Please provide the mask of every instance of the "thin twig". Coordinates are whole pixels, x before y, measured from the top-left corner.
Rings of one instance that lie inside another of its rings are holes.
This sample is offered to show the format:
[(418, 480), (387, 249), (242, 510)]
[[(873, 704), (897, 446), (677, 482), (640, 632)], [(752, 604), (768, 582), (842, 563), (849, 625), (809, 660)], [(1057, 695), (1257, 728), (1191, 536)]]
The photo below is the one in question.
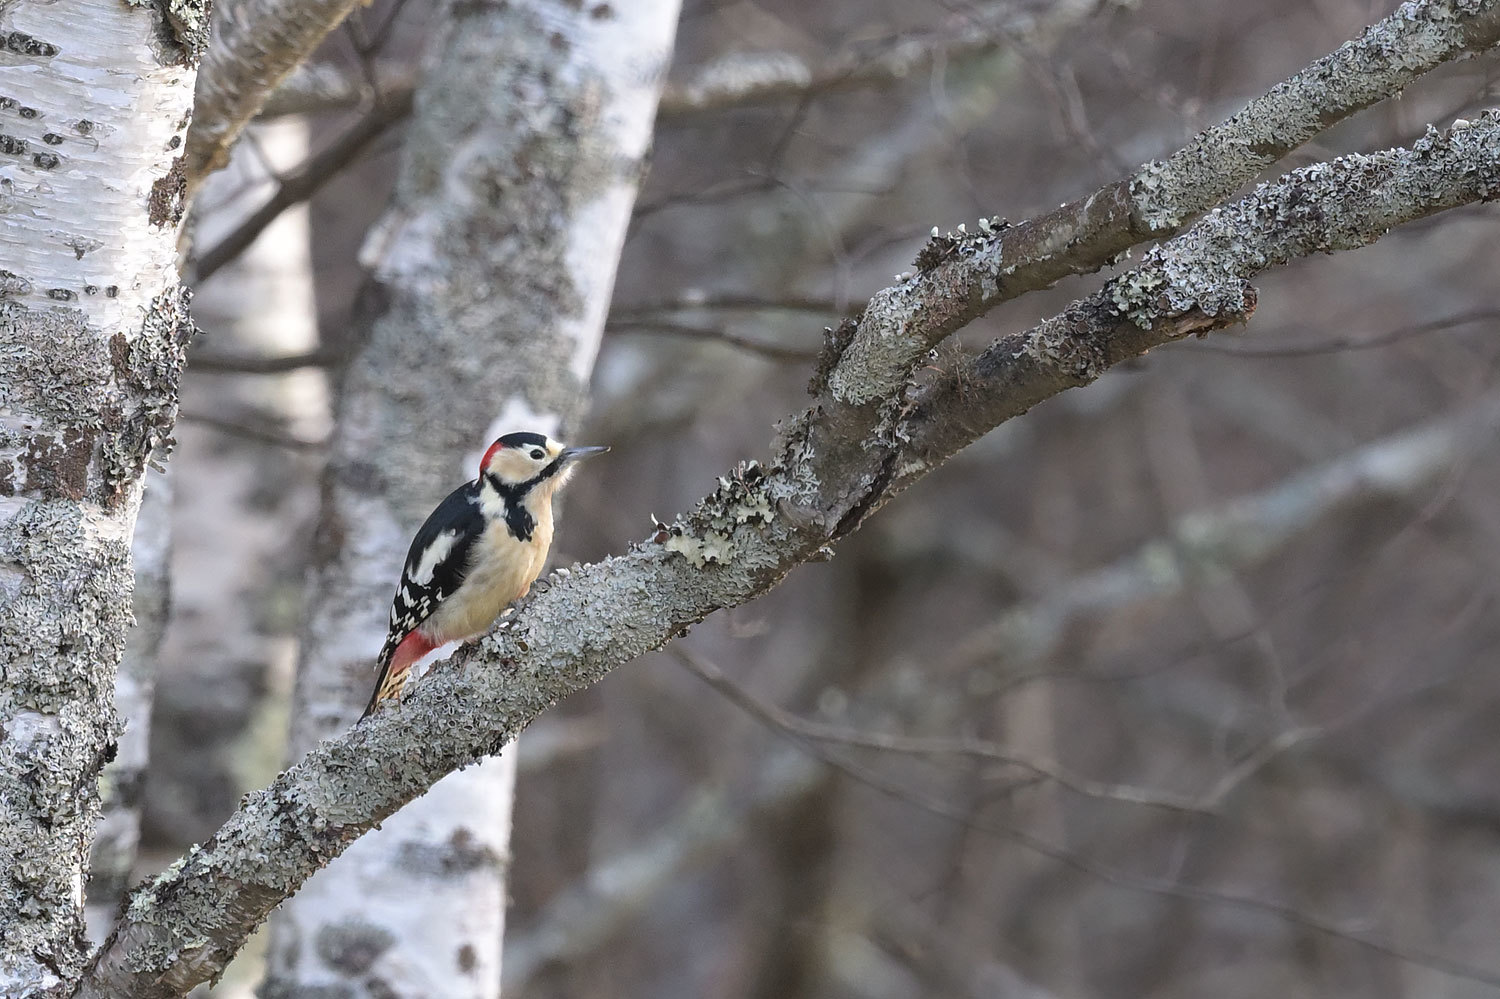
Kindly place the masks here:
[(195, 372), (268, 375), (284, 373), (309, 368), (332, 368), (340, 365), (347, 359), (344, 352), (323, 347), (302, 353), (277, 356), (259, 356), (226, 352), (196, 351), (190, 353), (188, 362), (189, 370)]
[(963, 756), (1022, 768), (1083, 796), (1196, 814), (1211, 814), (1198, 804), (1198, 798), (1128, 785), (1099, 782), (1071, 774), (1055, 762), (1027, 755), (991, 742), (971, 738), (913, 737), (873, 733), (813, 722), (757, 698), (728, 677), (719, 667), (677, 643), (668, 649), (682, 665), (743, 710), (773, 730), (822, 742), (832, 742), (856, 747), (923, 756)]
[(210, 429), (253, 442), (296, 450), (312, 451), (323, 450), (327, 445), (326, 441), (301, 438), (279, 429), (270, 423), (250, 424), (223, 417), (210, 415), (190, 410), (180, 410), (179, 420), (198, 424)]
[(787, 362), (806, 362), (817, 358), (818, 351), (799, 348), (785, 347), (741, 336), (720, 328), (700, 327), (671, 322), (636, 320), (611, 321), (606, 325), (606, 332), (612, 334), (657, 334), (717, 342), (753, 352), (778, 361)]
[(639, 303), (625, 303), (611, 306), (611, 319), (648, 319), (663, 313), (700, 310), (788, 311), (837, 314), (844, 311), (844, 307), (832, 299), (827, 299), (792, 296), (774, 297), (749, 294), (684, 292), (675, 297)]
[(1500, 320), (1500, 309), (1485, 308), (1400, 328), (1367, 338), (1340, 337), (1285, 346), (1266, 344), (1247, 346), (1236, 346), (1231, 343), (1201, 341), (1189, 349), (1195, 352), (1203, 352), (1258, 359), (1275, 358), (1294, 358), (1382, 348), (1410, 339), (1431, 333), (1445, 331), (1473, 324)]
[(283, 176), (275, 193), (230, 233), (191, 262), (186, 279), (189, 284), (201, 283), (242, 252), (285, 210), (312, 197), (321, 187), (354, 161), (367, 146), (410, 113), (412, 97), (410, 92), (377, 103), (371, 111), (337, 137), (326, 149), (314, 155), (293, 171)]

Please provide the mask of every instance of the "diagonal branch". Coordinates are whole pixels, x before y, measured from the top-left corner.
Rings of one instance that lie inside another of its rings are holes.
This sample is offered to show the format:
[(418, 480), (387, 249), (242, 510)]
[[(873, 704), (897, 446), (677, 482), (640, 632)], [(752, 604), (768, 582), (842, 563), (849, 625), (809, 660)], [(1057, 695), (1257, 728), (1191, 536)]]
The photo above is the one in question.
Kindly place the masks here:
[[(1445, 62), (1485, 50), (1500, 42), (1500, 0), (1414, 0), (1249, 104), (1236, 115), (1201, 132), (1192, 142), (1166, 159), (1145, 165), (1130, 176), (1007, 230), (998, 250), (994, 283), (962, 289), (990, 306), (1048, 286), (1065, 276), (1096, 271), (1136, 244), (1173, 234), (1194, 217), (1209, 210), (1290, 152), (1333, 124), (1400, 91), (1418, 77)], [(930, 247), (937, 253), (953, 247), (954, 239), (936, 236)]]
[(1168, 341), (1243, 321), (1255, 305), (1248, 277), (1293, 257), (1365, 245), (1399, 223), (1500, 195), (1500, 114), (1489, 112), (1460, 130), (1429, 134), (1412, 148), (1344, 158), (1291, 173), (1154, 249), (1142, 264), (1043, 325), (1003, 340), (930, 385), (915, 385), (911, 344), (935, 342), (983, 311), (989, 296), (970, 297), (970, 288), (996, 289), (1004, 274), (1003, 233), (934, 241), (925, 252), (923, 271), (873, 298), (856, 330), (834, 338), (815, 384), (815, 405), (786, 424), (771, 468), (742, 463), (694, 510), (619, 556), (548, 577), (495, 632), (434, 668), (402, 704), (317, 747), (264, 790), (250, 794), (215, 836), (137, 893), (76, 995), (173, 996), (215, 976), (270, 910), (353, 840), (450, 771), (497, 751), (558, 700), (600, 680), (610, 670), (678, 637), (715, 610), (743, 603), (769, 589), (800, 563), (819, 557), (877, 508), (962, 446), (1052, 394), (1092, 381), (1111, 366)]
[(357, 159), (369, 145), (410, 114), (413, 104), (413, 92), (378, 101), (372, 109), (341, 133), (324, 149), (311, 157), (292, 172), (281, 177), (276, 191), (232, 231), (192, 260), (189, 280), (195, 284), (205, 280), (241, 253), (273, 222), (286, 210), (312, 197), (322, 186)]
[(275, 88), (353, 9), (358, 0), (220, 0), (215, 9), (214, 38), (199, 68), (192, 123), (186, 136), (185, 167), (189, 189), (195, 189), (205, 176), (227, 164), (229, 148)]
[(685, 81), (669, 85), (663, 94), (659, 116), (676, 117), (757, 105), (782, 100), (804, 100), (813, 95), (858, 87), (895, 83), (943, 63), (978, 57), (1019, 38), (1031, 43), (1035, 37), (1060, 24), (1075, 24), (1115, 4), (1117, 0), (1050, 0), (1051, 9), (1039, 16), (1035, 4), (1028, 7), (1006, 0), (955, 13), (930, 31), (904, 33), (883, 41), (850, 48), (815, 65), (788, 51), (730, 53), (696, 68)]

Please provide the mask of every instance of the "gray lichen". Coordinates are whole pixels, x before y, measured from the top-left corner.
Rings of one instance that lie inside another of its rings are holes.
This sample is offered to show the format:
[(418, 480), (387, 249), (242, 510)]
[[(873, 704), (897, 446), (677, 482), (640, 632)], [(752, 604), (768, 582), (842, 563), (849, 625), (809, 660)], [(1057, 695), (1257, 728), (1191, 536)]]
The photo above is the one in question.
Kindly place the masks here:
[(724, 564), (733, 559), (737, 551), (735, 536), (741, 527), (770, 524), (776, 515), (766, 473), (757, 461), (741, 462), (728, 476), (720, 477), (716, 491), (708, 496), (690, 516), (679, 519), (671, 525), (658, 525), (658, 542), (667, 551), (682, 555), (697, 569), (710, 563)]
[(197, 66), (208, 46), (212, 0), (127, 0), (134, 6), (149, 7), (157, 18), (157, 49), (159, 61), (167, 65), (183, 64)]

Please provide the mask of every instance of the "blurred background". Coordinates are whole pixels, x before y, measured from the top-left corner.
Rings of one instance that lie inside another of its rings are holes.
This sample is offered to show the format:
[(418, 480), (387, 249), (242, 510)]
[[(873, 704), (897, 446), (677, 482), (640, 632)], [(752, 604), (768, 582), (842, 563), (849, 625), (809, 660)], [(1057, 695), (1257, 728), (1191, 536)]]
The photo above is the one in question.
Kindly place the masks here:
[[(952, 997), (1490, 995), (1500, 981), (1500, 672), (1497, 365), (1500, 361), (1500, 228), (1492, 205), (1403, 228), (1369, 249), (1298, 262), (1261, 279), (1260, 310), (1247, 330), (1168, 347), (1001, 427), (886, 508), (825, 563), (804, 566), (764, 600), (711, 618), (673, 648), (630, 665), (547, 715), (522, 737), (504, 970), (508, 996), (751, 999)], [(821, 334), (909, 265), (930, 228), (1041, 213), (1164, 154), (1394, 9), (1391, 0), (1018, 0), (996, 3), (892, 0), (687, 2), (648, 177), (624, 251), (585, 439), (615, 449), (566, 494), (554, 564), (617, 552), (705, 494), (735, 460), (766, 457), (775, 421), (799, 409)], [(410, 83), (431, 16), (429, 5), (376, 0), (328, 39), (315, 69), (366, 83), (355, 102), (308, 93), (268, 113), (198, 202), (198, 324), (171, 470), (171, 609), (161, 641), (144, 806), (144, 874), (206, 836), (281, 765), (322, 456), (341, 360), (358, 340), (359, 245), (386, 202), (402, 131), (399, 114), (350, 150), (349, 130)], [(1400, 144), (1495, 101), (1494, 56), (1439, 69), (1406, 94), (1337, 126), (1282, 167)], [(1091, 275), (1003, 306), (960, 336), (976, 346), (1050, 315), (1103, 280)], [(801, 66), (815, 81), (748, 101), (711, 95)], [(218, 993), (243, 995), (259, 976), (249, 952)], [(244, 370), (266, 356), (300, 356), (294, 371)], [(273, 196), (291, 204), (265, 227), (251, 215)]]

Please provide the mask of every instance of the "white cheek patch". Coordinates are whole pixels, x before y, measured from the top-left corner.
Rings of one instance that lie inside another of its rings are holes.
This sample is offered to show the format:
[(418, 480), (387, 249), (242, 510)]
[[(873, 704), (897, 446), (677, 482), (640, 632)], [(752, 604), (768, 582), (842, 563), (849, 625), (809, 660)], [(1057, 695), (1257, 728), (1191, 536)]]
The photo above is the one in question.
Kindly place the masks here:
[(506, 512), (506, 503), (504, 498), (492, 488), (486, 487), (482, 492), (478, 507), (488, 523), (504, 517)]
[(421, 554), (420, 561), (409, 569), (410, 576), (416, 584), (423, 586), (431, 583), (437, 566), (445, 560), (453, 549), (458, 533), (452, 529), (439, 534), (428, 548)]

